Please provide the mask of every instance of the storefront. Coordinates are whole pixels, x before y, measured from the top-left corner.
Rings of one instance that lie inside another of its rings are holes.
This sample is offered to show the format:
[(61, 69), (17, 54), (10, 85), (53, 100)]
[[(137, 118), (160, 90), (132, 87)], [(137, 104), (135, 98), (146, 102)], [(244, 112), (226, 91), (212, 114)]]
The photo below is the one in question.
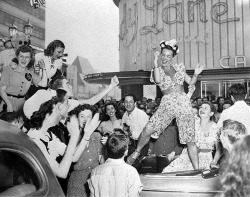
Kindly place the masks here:
[[(227, 96), (227, 88), (234, 83), (245, 83), (249, 93), (250, 69), (250, 35), (250, 24), (249, 20), (250, 16), (250, 5), (249, 0), (212, 0), (190, 0), (186, 1), (180, 0), (112, 0), (119, 9), (120, 20), (119, 24), (120, 32), (119, 37), (120, 43), (119, 47), (120, 63), (120, 72), (133, 71), (150, 71), (153, 64), (154, 52), (159, 49), (159, 42), (162, 40), (167, 40), (175, 38), (178, 42), (180, 52), (175, 60), (177, 63), (184, 62), (188, 73), (192, 76), (195, 68), (198, 63), (203, 64), (207, 67), (200, 77), (196, 85), (196, 91), (193, 97), (216, 96)], [(127, 82), (128, 86), (134, 85)], [(141, 91), (143, 91), (143, 87), (141, 83)], [(132, 89), (124, 87), (122, 89)]]

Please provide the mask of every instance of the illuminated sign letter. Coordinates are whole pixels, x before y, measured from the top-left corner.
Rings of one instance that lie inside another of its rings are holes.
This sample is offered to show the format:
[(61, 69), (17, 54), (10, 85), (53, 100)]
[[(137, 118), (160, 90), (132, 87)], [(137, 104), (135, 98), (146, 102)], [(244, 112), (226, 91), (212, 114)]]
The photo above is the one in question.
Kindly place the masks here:
[(225, 56), (226, 57), (222, 57), (220, 60), (220, 66), (223, 68), (231, 68), (228, 66), (223, 65), (223, 61), (226, 59), (230, 59), (230, 56)]
[[(219, 3), (214, 4), (211, 9), (211, 16), (214, 22), (219, 23), (225, 23), (233, 21), (239, 21), (240, 19), (236, 17), (224, 19), (225, 20), (221, 20), (220, 17), (221, 16), (227, 13), (228, 11), (228, 7), (227, 3), (223, 2), (219, 2)], [(224, 8), (221, 8), (222, 7)]]
[[(138, 23), (137, 8), (137, 3), (134, 4), (134, 12), (132, 15), (132, 11), (131, 7), (128, 11), (129, 14), (128, 19), (128, 24), (127, 21), (127, 7), (126, 2), (123, 6), (123, 17), (122, 21), (120, 25), (120, 32), (119, 37), (123, 44), (123, 46), (128, 46), (132, 43), (135, 38), (137, 34)], [(127, 36), (132, 34), (132, 38), (128, 38), (131, 36)], [(129, 31), (129, 30), (133, 32), (130, 34)]]
[[(169, 24), (173, 24), (179, 22), (177, 23), (182, 23), (184, 22), (183, 17), (183, 7), (182, 3), (178, 3), (174, 4), (171, 4), (165, 7), (164, 8), (162, 14), (162, 19), (164, 23)], [(170, 13), (171, 8), (175, 10), (175, 14)], [(170, 15), (172, 16), (176, 16), (177, 17), (173, 20), (170, 19)]]
[(140, 34), (143, 35), (147, 34), (151, 32), (155, 33), (153, 34), (157, 34), (162, 31), (163, 31), (163, 28), (158, 29), (157, 27), (158, 19), (158, 15), (159, 9), (158, 7), (162, 0), (159, 0), (153, 1), (153, 6), (151, 6), (151, 7), (146, 4), (146, 0), (143, 0), (143, 4), (145, 8), (149, 10), (153, 10), (153, 22), (152, 26), (143, 26), (140, 30)]
[[(235, 56), (235, 67), (236, 69), (239, 64), (243, 64), (243, 67), (246, 67), (246, 60), (245, 56)], [(242, 58), (242, 62), (241, 60)]]
[(207, 22), (206, 15), (206, 4), (205, 0), (198, 0), (194, 2), (192, 1), (188, 1), (188, 20), (189, 22), (193, 22), (194, 20), (194, 7), (195, 5), (199, 5), (199, 9), (200, 21), (204, 23)]

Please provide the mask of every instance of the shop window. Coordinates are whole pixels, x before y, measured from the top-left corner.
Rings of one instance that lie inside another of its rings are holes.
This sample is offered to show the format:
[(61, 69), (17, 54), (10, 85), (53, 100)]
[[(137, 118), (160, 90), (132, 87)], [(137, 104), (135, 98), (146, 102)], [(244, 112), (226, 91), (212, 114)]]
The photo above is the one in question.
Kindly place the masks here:
[(215, 100), (220, 96), (225, 97), (229, 96), (228, 95), (227, 91), (230, 86), (237, 83), (244, 83), (244, 79), (240, 80), (230, 80), (206, 81), (201, 81), (201, 97), (208, 97), (210, 101), (211, 100)]
[(0, 196), (25, 196), (34, 192), (38, 190), (39, 188), (39, 181), (38, 176), (35, 169), (34, 168), (30, 163), (27, 158), (17, 152), (9, 150), (0, 150)]
[(156, 92), (156, 85), (143, 85), (143, 97), (149, 98), (154, 100), (157, 96), (155, 95), (157, 95)]

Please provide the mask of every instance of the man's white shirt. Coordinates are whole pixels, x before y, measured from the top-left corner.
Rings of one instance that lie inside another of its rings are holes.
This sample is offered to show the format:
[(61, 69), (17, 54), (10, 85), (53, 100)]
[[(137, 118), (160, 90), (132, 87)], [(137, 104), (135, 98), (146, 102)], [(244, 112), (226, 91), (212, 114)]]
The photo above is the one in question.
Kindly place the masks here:
[(223, 111), (220, 116), (220, 118), (217, 124), (218, 124), (219, 127), (222, 127), (223, 125), (223, 121), (229, 119), (240, 122), (241, 123), (247, 128), (248, 132), (249, 135), (250, 133), (250, 106), (247, 105), (245, 101), (236, 101), (233, 106), (232, 106), (227, 109), (223, 110)]
[(149, 119), (149, 117), (144, 111), (139, 109), (136, 106), (133, 111), (129, 114), (128, 114), (127, 110), (124, 114), (122, 118), (122, 123), (126, 123), (130, 128), (130, 130), (132, 134), (132, 138), (136, 140), (138, 139), (141, 133), (147, 124)]

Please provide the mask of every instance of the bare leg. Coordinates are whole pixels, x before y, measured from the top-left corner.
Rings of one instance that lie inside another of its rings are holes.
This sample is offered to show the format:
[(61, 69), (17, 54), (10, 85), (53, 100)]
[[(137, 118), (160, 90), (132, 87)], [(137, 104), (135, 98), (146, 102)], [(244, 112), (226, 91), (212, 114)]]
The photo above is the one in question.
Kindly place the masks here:
[(128, 157), (127, 162), (129, 164), (133, 164), (134, 160), (139, 156), (142, 149), (149, 141), (152, 133), (153, 135), (154, 131), (152, 127), (146, 127), (142, 132), (139, 138), (139, 139), (136, 150)]
[(194, 169), (199, 169), (199, 165), (198, 154), (198, 149), (195, 143), (187, 143), (187, 148), (190, 160), (192, 164)]

